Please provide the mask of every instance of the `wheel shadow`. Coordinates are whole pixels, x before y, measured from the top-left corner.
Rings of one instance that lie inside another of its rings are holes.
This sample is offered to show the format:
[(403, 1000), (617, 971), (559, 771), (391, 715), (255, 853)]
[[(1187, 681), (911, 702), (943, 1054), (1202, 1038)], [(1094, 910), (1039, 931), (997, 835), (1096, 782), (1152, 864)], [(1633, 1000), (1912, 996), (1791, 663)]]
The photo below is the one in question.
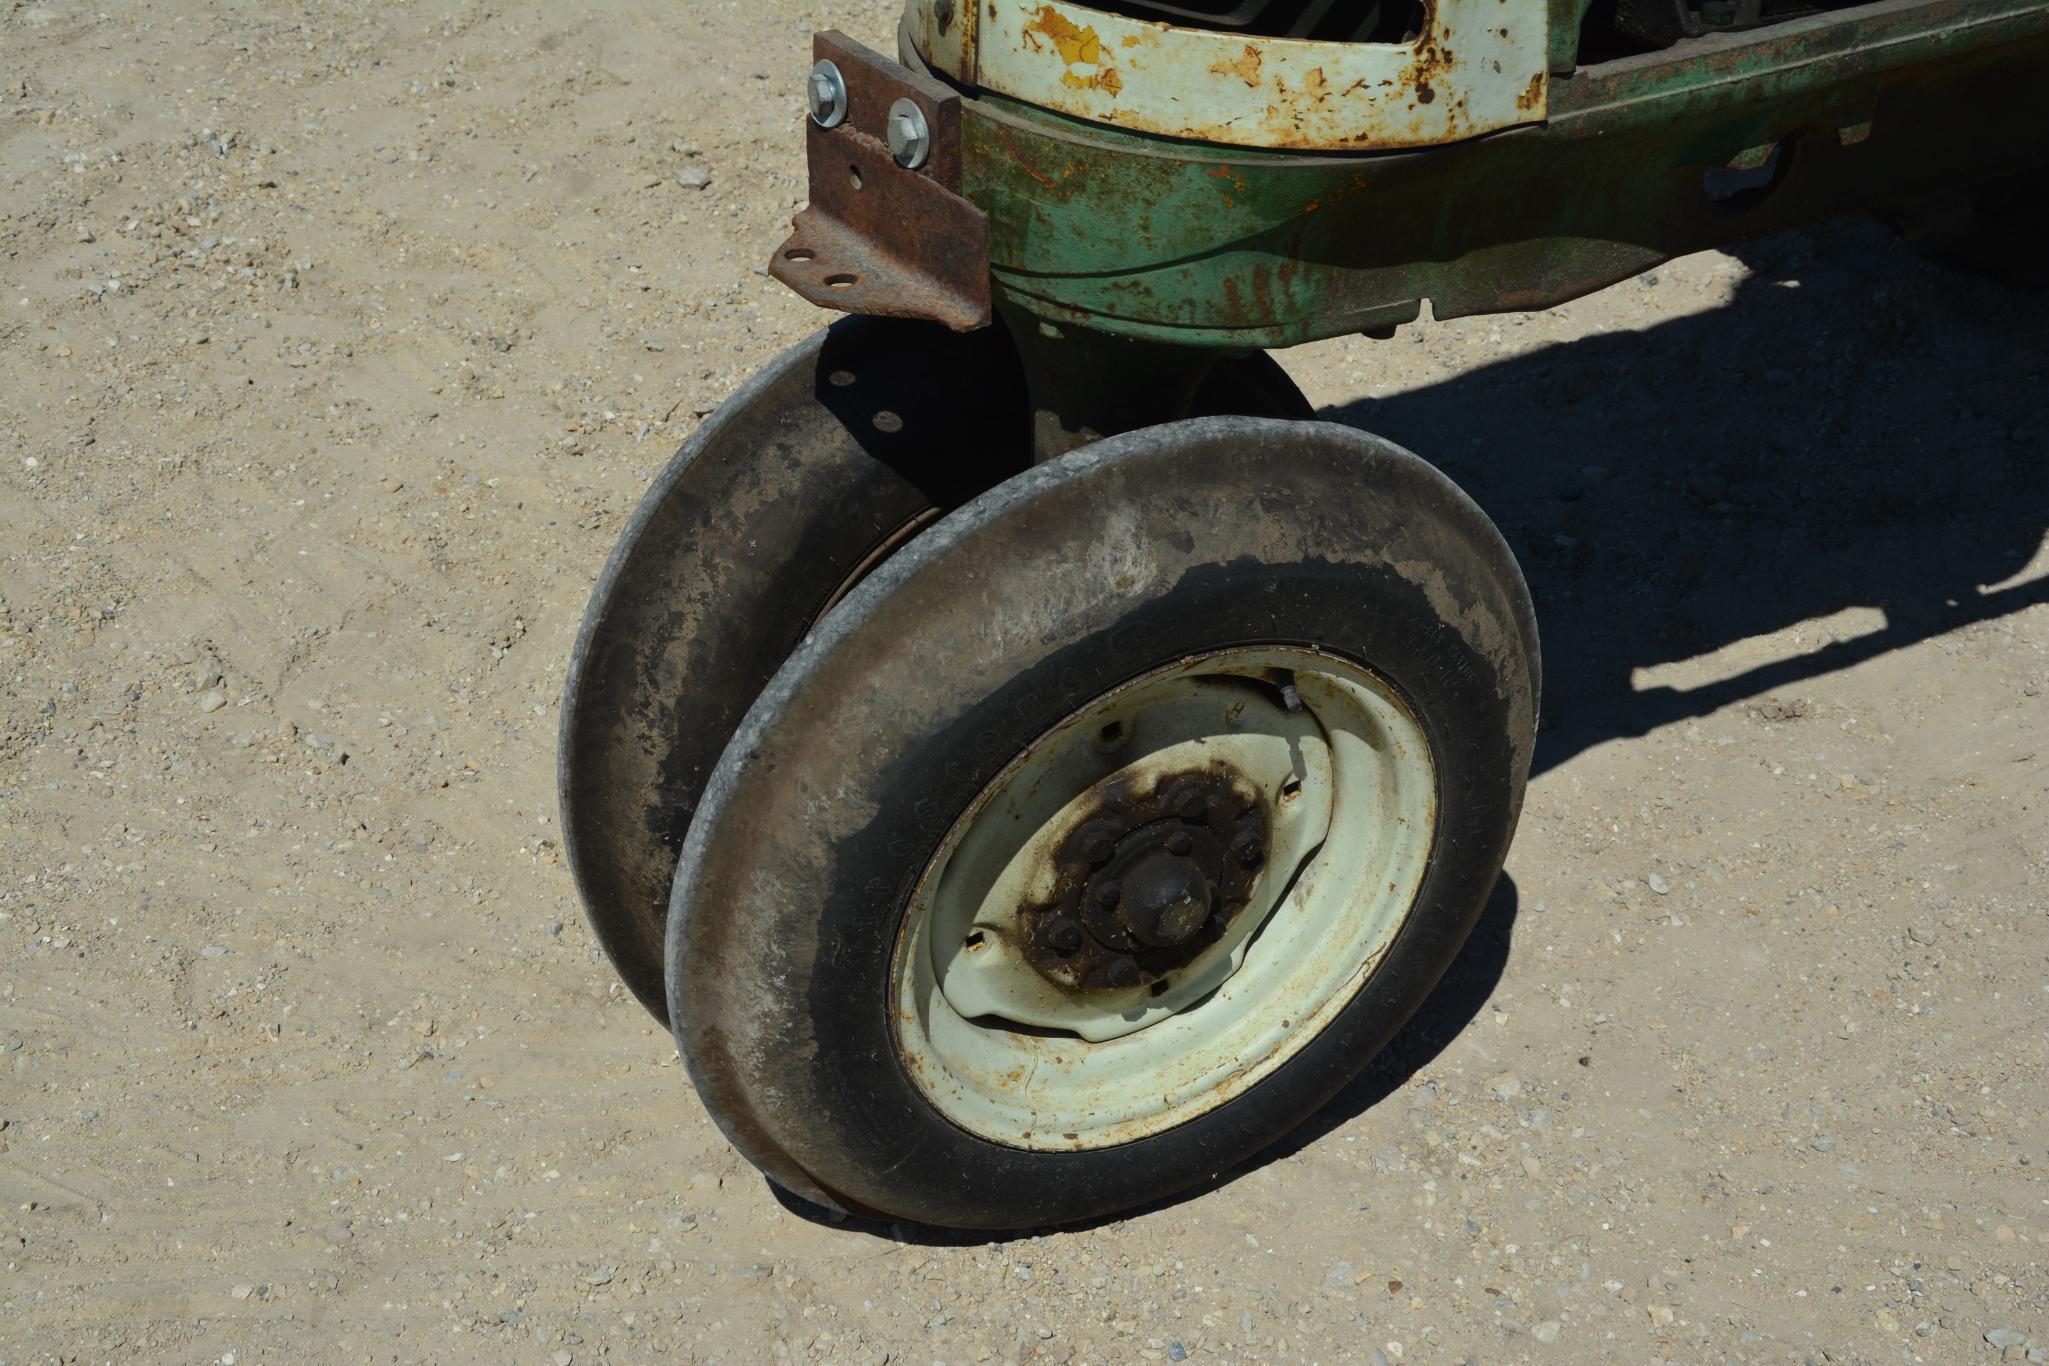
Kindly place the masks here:
[[(1638, 330), (1596, 334), (1462, 372), (1438, 384), (1325, 410), (1318, 416), (1381, 434), (1440, 466), (1490, 513), (1517, 554), (1536, 598), (1545, 667), (1544, 723), (1535, 764), (1542, 773), (1599, 744), (1715, 712), (1959, 628), (2049, 601), (2049, 579), (2009, 583), (2040, 549), (2049, 519), (2049, 323), (2038, 299), (1926, 263), (1875, 223), (1851, 220), (1736, 247), (1743, 274), (1728, 301)], [(1851, 608), (1875, 608), (1883, 619), (1818, 630), (1806, 653), (1747, 668), (1709, 666), (1716, 680), (1680, 688), (1642, 674)], [(1673, 279), (1619, 285), (1665, 312)]]

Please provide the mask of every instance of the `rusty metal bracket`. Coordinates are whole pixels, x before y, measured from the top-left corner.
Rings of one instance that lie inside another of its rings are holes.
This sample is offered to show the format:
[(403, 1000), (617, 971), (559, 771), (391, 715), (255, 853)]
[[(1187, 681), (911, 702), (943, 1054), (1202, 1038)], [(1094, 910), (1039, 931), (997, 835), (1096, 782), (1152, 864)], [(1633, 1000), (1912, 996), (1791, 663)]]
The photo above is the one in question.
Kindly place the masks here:
[[(931, 78), (906, 69), (834, 30), (814, 37), (814, 58), (835, 63), (846, 85), (846, 119), (832, 128), (807, 119), (810, 204), (793, 219), (793, 235), (776, 251), (769, 274), (817, 305), (852, 313), (931, 320), (963, 332), (986, 326), (991, 322), (990, 233), (988, 216), (961, 195), (962, 100), (954, 90)], [(929, 152), (916, 170), (899, 166), (888, 145), (889, 111), (901, 99), (916, 101), (929, 129)]]

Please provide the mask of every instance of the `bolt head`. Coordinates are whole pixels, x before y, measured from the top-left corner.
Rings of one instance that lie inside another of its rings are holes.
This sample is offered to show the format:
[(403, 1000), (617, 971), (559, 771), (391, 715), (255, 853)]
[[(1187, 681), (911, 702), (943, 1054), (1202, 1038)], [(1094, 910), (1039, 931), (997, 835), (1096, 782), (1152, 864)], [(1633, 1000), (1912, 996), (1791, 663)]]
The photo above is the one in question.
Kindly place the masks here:
[(820, 60), (813, 67), (807, 82), (807, 104), (811, 118), (821, 127), (831, 129), (844, 122), (848, 112), (848, 92), (843, 76), (836, 64), (828, 60)]
[(1115, 856), (1120, 832), (1110, 822), (1096, 821), (1083, 827), (1079, 841), (1080, 852), (1091, 866), (1100, 867), (1107, 863)]
[(1083, 941), (1082, 927), (1072, 919), (1061, 917), (1049, 923), (1045, 932), (1046, 942), (1054, 951), (1062, 956), (1068, 956), (1078, 951)]
[(1135, 960), (1127, 956), (1120, 956), (1106, 966), (1105, 977), (1112, 987), (1129, 987), (1138, 981), (1140, 970)]
[(908, 98), (901, 98), (893, 104), (886, 124), (887, 140), (892, 156), (899, 165), (907, 169), (919, 169), (929, 159), (932, 139), (929, 124), (923, 111), (916, 102)]
[(1230, 852), (1242, 866), (1250, 868), (1258, 865), (1265, 856), (1264, 840), (1257, 830), (1244, 830), (1232, 839), (1230, 846)]

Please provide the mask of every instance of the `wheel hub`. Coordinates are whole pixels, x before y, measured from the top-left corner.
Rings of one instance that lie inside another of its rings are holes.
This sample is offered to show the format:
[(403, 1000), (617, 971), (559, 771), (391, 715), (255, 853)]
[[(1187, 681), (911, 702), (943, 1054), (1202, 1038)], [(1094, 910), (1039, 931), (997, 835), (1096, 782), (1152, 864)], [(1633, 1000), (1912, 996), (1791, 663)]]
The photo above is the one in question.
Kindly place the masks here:
[(1207, 769), (1165, 774), (1144, 788), (1129, 774), (1111, 778), (1090, 794), (1094, 810), (1054, 851), (1053, 896), (1019, 906), (1026, 958), (1039, 973), (1062, 988), (1084, 991), (1122, 990), (1163, 980), (1222, 938), (1249, 902), (1264, 859), (1270, 817), (1253, 783), (1222, 765)]

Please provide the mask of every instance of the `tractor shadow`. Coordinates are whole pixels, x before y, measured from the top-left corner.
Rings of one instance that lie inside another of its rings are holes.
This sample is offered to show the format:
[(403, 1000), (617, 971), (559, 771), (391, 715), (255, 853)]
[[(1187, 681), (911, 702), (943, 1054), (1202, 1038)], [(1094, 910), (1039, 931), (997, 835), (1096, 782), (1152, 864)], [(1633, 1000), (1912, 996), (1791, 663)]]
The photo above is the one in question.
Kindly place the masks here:
[[(1561, 343), (1386, 398), (1354, 401), (1318, 415), (1391, 438), (1444, 469), (1492, 516), (1515, 551), (1536, 598), (1545, 667), (1544, 719), (1534, 766), (1540, 774), (1595, 746), (1746, 702), (1968, 625), (2049, 601), (2049, 578), (2008, 584), (2041, 548), (2049, 516), (2049, 328), (2041, 299), (1929, 264), (1873, 222), (1850, 220), (1737, 246), (1743, 274), (1726, 304), (1703, 296), (1698, 313)], [(1823, 636), (1808, 652), (1682, 688), (1643, 682), (1638, 674), (1855, 607), (1877, 608), (1884, 627)], [(1669, 268), (1610, 292), (1627, 309), (1631, 290), (1663, 313), (1681, 284)]]

